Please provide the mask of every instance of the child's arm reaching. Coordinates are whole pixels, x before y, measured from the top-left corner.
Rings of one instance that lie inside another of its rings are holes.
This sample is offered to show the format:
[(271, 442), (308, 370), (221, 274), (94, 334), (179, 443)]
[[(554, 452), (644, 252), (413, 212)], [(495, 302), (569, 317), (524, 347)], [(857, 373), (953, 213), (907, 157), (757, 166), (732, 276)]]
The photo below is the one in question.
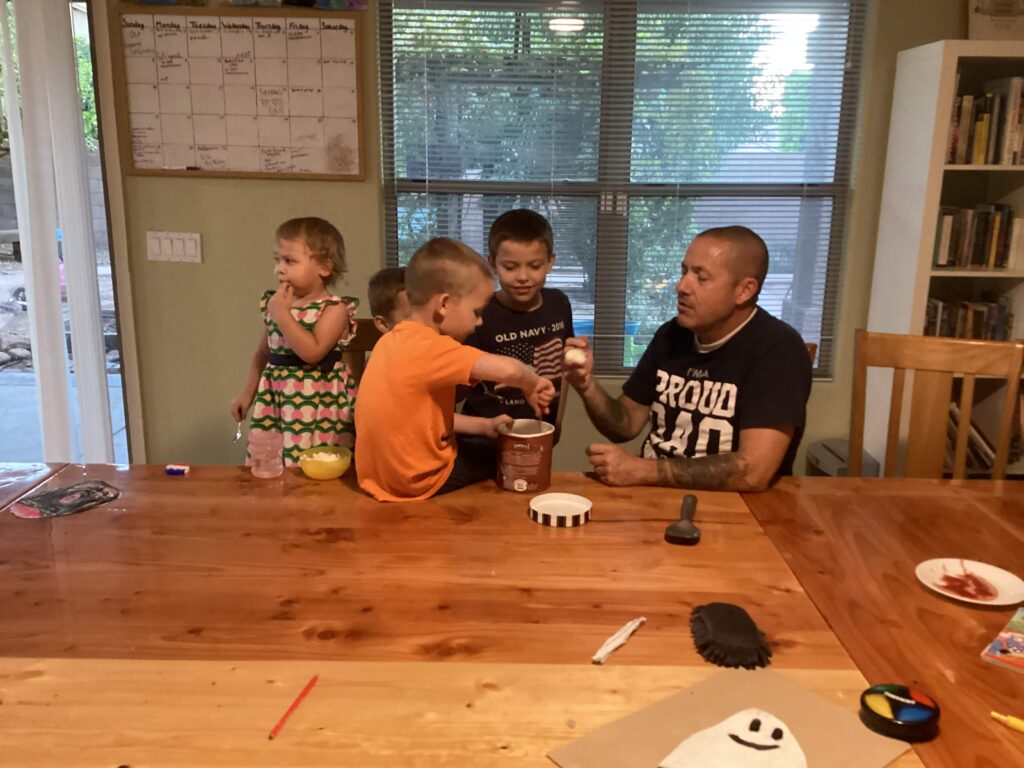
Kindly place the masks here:
[(252, 357), (250, 367), (242, 393), (231, 402), (230, 407), (231, 413), (236, 422), (240, 422), (244, 420), (254, 399), (263, 370), (269, 361), (269, 350), (267, 338), (264, 333)]
[(288, 345), (298, 356), (311, 365), (319, 363), (337, 345), (338, 341), (348, 337), (350, 326), (350, 312), (347, 304), (332, 304), (325, 307), (312, 331), (306, 329), (290, 314), (295, 292), (288, 283), (282, 283), (268, 302), (268, 311), (280, 329)]
[(533, 369), (516, 359), (505, 356), (485, 353), (478, 359), (471, 372), (471, 377), (476, 380), (493, 381), (519, 388), (539, 418), (548, 412), (548, 406), (556, 394), (555, 388), (549, 379), (538, 376)]
[(478, 435), (496, 439), (498, 435), (497, 428), (504, 423), (510, 423), (514, 420), (507, 414), (501, 414), (492, 418), (469, 416), (457, 412), (454, 416), (454, 431), (459, 434)]

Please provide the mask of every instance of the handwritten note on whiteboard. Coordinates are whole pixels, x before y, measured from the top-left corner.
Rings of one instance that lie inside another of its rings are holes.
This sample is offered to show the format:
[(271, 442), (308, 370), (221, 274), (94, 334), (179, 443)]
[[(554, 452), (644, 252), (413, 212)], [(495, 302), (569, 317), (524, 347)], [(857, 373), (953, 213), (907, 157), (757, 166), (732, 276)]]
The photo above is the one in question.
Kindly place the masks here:
[(356, 60), (356, 20), (351, 18), (188, 15), (127, 13), (121, 19), (132, 162), (135, 169), (188, 169), (202, 171), (350, 175), (361, 174), (358, 116), (358, 64)]

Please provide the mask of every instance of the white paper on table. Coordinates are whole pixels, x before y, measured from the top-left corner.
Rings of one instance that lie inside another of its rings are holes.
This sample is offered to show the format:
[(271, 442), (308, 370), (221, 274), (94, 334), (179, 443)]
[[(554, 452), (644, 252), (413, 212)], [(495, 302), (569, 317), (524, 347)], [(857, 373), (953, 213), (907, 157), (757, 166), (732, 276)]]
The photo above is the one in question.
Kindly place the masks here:
[(259, 115), (286, 116), (289, 112), (287, 87), (267, 86), (257, 86), (257, 111)]
[(276, 86), (288, 86), (288, 63), (287, 59), (281, 58), (257, 58), (255, 61), (255, 77), (257, 85)]
[(321, 49), (324, 58), (342, 58), (355, 59), (355, 21), (340, 19), (321, 19)]
[(289, 117), (267, 116), (260, 116), (259, 121), (259, 142), (261, 147), (288, 147), (291, 139)]
[(121, 17), (123, 48), (125, 56), (138, 56), (155, 57), (156, 51), (152, 16), (144, 14), (126, 14)]
[(162, 114), (192, 114), (192, 102), (190, 90), (190, 86), (186, 84), (161, 84), (158, 88), (160, 107), (158, 111)]
[(597, 664), (601, 664), (605, 663), (612, 653), (627, 642), (631, 635), (643, 625), (647, 622), (645, 617), (638, 617), (637, 619), (631, 620), (605, 641), (592, 658), (593, 663)]
[(219, 85), (192, 85), (191, 89), (192, 99), (192, 113), (198, 115), (225, 115), (224, 87)]
[(287, 23), (287, 55), (288, 59), (302, 58), (319, 59), (321, 55), (320, 26), (318, 18), (288, 18)]
[(269, 19), (253, 18), (254, 38), (254, 50), (256, 58), (285, 58), (287, 54), (287, 43), (285, 29), (285, 23), (283, 19)]
[[(238, 146), (259, 147), (259, 118), (252, 116), (228, 115), (225, 119), (227, 142), (228, 146)], [(255, 163), (258, 167), (258, 158)]]
[(324, 109), (322, 89), (308, 87), (291, 87), (289, 91), (289, 112), (290, 116), (313, 117), (323, 117)]
[(212, 115), (194, 115), (193, 120), (194, 137), (198, 153), (199, 145), (227, 145), (227, 139), (226, 120), (224, 116)]
[(207, 16), (187, 17), (187, 38), (189, 58), (200, 58), (204, 57), (217, 58), (221, 56), (221, 42), (220, 25), (217, 17)]
[(225, 114), (232, 115), (257, 115), (257, 94), (255, 86), (226, 86), (224, 88)]
[(129, 113), (150, 113), (154, 114), (160, 112), (159, 90), (155, 84), (128, 83), (127, 88)]

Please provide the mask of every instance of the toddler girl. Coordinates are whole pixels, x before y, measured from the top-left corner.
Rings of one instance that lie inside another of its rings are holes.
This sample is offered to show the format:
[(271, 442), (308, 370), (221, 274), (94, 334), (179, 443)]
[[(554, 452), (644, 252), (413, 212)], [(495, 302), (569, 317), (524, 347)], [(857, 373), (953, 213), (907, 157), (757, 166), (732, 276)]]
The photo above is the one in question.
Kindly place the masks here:
[(232, 416), (241, 423), (255, 399), (251, 430), (280, 431), (284, 438), (284, 464), (298, 464), (301, 451), (316, 445), (340, 445), (353, 448), (353, 419), (356, 384), (341, 355), (344, 348), (355, 333), (355, 302), (332, 295), (326, 287), (345, 272), (344, 239), (335, 227), (321, 218), (309, 217), (288, 220), (277, 228), (274, 260), (278, 289), (264, 292), (259, 303), (267, 330), (254, 353), (244, 390), (230, 405)]

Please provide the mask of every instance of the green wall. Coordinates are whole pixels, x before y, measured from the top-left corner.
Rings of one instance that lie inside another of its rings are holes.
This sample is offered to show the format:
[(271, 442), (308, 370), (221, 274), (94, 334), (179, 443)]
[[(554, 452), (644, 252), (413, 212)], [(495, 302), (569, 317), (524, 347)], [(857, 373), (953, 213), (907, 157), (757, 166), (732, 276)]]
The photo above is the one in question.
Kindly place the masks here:
[[(374, 6), (364, 15), (364, 101), (367, 178), (366, 182), (332, 182), (226, 179), (191, 179), (125, 176), (124, 185), (134, 319), (138, 341), (142, 403), (148, 462), (239, 463), (243, 457), (243, 445), (232, 446), (234, 427), (227, 406), (244, 382), (250, 356), (261, 332), (257, 303), (261, 291), (274, 285), (271, 267), (274, 228), (283, 220), (298, 215), (320, 215), (336, 224), (346, 239), (350, 272), (338, 290), (364, 298), (367, 279), (383, 262)], [(840, 337), (834, 381), (814, 383), (804, 445), (815, 440), (844, 435), (848, 429), (853, 333), (866, 319), (896, 53), (905, 48), (966, 33), (961, 0), (881, 0), (871, 3), (862, 83), (854, 183), (845, 249), (839, 324)], [(203, 246), (203, 264), (148, 262), (145, 253), (145, 233), (149, 230), (200, 232)], [(556, 469), (585, 469), (584, 446), (600, 439), (587, 420), (577, 397), (572, 395), (568, 405), (562, 439), (555, 456)], [(112, 41), (118, 41), (116, 5), (108, 7)], [(604, 384), (616, 394), (621, 381), (609, 379)]]

